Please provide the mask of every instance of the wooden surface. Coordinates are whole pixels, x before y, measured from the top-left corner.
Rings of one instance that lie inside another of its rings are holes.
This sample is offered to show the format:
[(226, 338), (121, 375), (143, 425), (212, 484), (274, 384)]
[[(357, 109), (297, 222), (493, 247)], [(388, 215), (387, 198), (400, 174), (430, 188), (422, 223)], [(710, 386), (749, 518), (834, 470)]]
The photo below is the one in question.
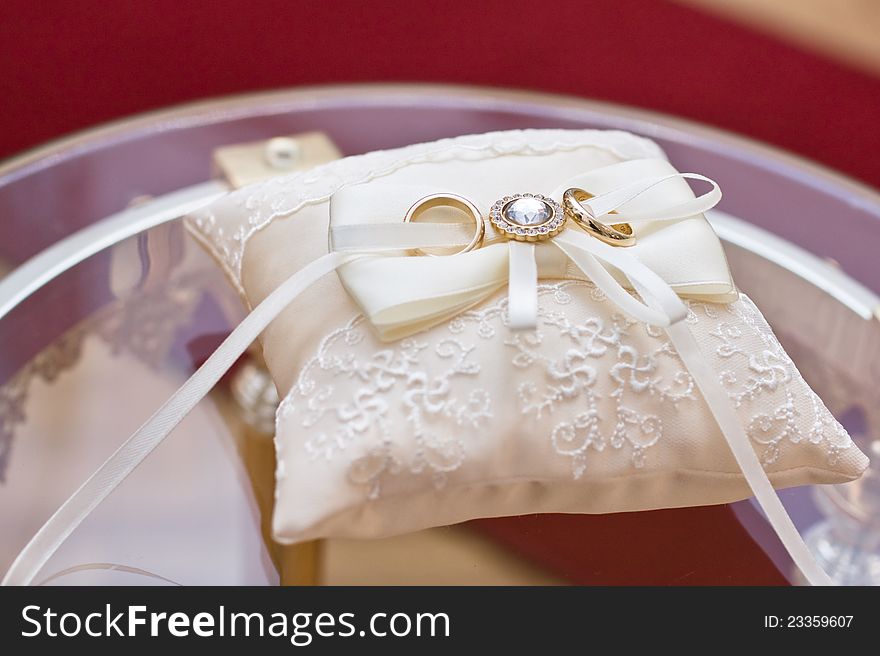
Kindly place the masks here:
[(675, 0), (681, 3), (713, 13), (774, 35), (809, 49), (814, 50), (876, 74), (880, 74), (880, 0)]

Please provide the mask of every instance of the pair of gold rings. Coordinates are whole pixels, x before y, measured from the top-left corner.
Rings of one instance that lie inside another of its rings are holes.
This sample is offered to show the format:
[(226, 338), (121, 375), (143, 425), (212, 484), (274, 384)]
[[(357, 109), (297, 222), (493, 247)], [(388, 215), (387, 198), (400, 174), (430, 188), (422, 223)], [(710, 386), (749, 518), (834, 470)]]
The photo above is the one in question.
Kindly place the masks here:
[[(526, 242), (536, 242), (550, 239), (564, 229), (566, 218), (570, 218), (584, 231), (602, 241), (615, 246), (630, 246), (636, 243), (631, 224), (621, 223), (608, 225), (596, 219), (582, 203), (593, 196), (581, 188), (569, 188), (564, 192), (562, 206), (544, 195), (527, 193), (505, 196), (490, 207), (489, 220), (498, 234), (505, 238)], [(447, 206), (462, 210), (474, 221), (475, 231), (471, 241), (463, 248), (454, 254), (466, 253), (480, 247), (485, 239), (485, 224), (479, 209), (468, 199), (454, 194), (440, 193), (426, 196), (415, 203), (405, 215), (404, 222), (413, 222), (425, 212), (433, 208)]]

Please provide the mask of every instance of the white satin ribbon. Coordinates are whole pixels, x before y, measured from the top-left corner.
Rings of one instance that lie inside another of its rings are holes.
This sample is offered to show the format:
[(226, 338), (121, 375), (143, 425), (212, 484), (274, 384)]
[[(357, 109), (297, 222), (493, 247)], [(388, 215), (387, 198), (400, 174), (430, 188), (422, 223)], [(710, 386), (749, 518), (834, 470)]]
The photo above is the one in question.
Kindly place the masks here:
[[(374, 183), (345, 188), (335, 193), (330, 202), (330, 249), (341, 251), (371, 250), (384, 256), (366, 259), (339, 269), (340, 280), (384, 341), (396, 340), (442, 322), (481, 301), (508, 284), (510, 325), (524, 330), (535, 326), (534, 280), (575, 278), (604, 279), (603, 291), (626, 305), (637, 319), (662, 321), (658, 314), (646, 309), (619, 287), (635, 288), (631, 275), (609, 260), (650, 268), (678, 293), (713, 302), (731, 302), (737, 297), (720, 243), (702, 215), (719, 201), (721, 193), (716, 183), (702, 175), (677, 172), (665, 159), (630, 160), (593, 170), (564, 181), (554, 189), (531, 189), (560, 200), (567, 187), (580, 187), (596, 195), (585, 203), (598, 219), (616, 210), (605, 222), (629, 221), (637, 225), (637, 245), (626, 249), (625, 260), (599, 242), (581, 246), (578, 253), (558, 239), (522, 247), (504, 243), (490, 227), (485, 234), (492, 238), (479, 249), (453, 258), (408, 256), (419, 240), (431, 246), (460, 246), (470, 242), (473, 225), (466, 223), (403, 223), (401, 218), (415, 201), (430, 193), (445, 191), (411, 185)], [(478, 181), (473, 182), (477, 192), (468, 197), (480, 207), (488, 207), (503, 192), (497, 185), (493, 190), (477, 189)], [(696, 198), (687, 183), (688, 178), (709, 183), (710, 190)], [(464, 218), (451, 212), (444, 217), (448, 221)], [(528, 247), (534, 249), (534, 258), (522, 257)], [(562, 234), (581, 233), (572, 227)]]
[[(570, 227), (552, 240), (536, 244), (514, 242), (491, 244), (481, 249), (453, 257), (413, 258), (404, 253), (419, 243), (435, 246), (457, 246), (469, 242), (471, 235), (465, 223), (390, 223), (380, 223), (331, 225), (332, 249), (384, 253), (386, 257), (364, 260), (340, 273), (342, 282), (384, 340), (398, 339), (441, 322), (486, 298), (507, 283), (509, 324), (512, 329), (534, 329), (537, 319), (536, 289), (539, 270), (543, 278), (564, 278), (569, 261), (632, 317), (663, 328), (681, 317), (683, 306), (674, 290), (627, 249), (617, 248), (584, 235), (579, 229)], [(584, 202), (597, 218), (611, 214), (666, 182), (693, 179), (710, 183), (711, 191), (682, 201), (677, 195), (671, 204), (653, 208), (662, 221), (684, 220), (705, 213), (721, 199), (720, 189), (714, 181), (699, 174), (675, 173), (640, 178)], [(623, 285), (663, 298), (665, 314), (636, 300)], [(346, 200), (357, 206), (371, 205), (367, 196), (378, 192), (375, 186), (345, 191)], [(615, 223), (627, 219), (639, 224), (649, 221), (650, 211), (614, 215)], [(584, 184), (585, 175), (566, 181), (558, 190)], [(392, 195), (408, 203), (407, 196), (397, 187)], [(689, 273), (696, 283), (703, 272), (698, 269)], [(685, 248), (668, 254), (670, 258), (680, 257)], [(537, 256), (544, 253), (545, 266), (539, 266)], [(561, 250), (565, 257), (553, 257), (553, 249)], [(389, 191), (379, 186), (378, 193)], [(707, 288), (704, 295), (713, 295)]]
[(829, 586), (835, 584), (817, 562), (800, 535), (768, 478), (756, 454), (748, 437), (714, 371), (708, 366), (691, 332), (682, 321), (668, 326), (666, 330), (672, 343), (695, 382), (714, 417), (749, 487), (771, 526), (795, 564), (810, 585), (819, 586)]
[(168, 399), (165, 404), (117, 449), (99, 468), (47, 521), (19, 554), (2, 580), (2, 585), (30, 585), (44, 565), (77, 527), (164, 439), (214, 386), (269, 324), (295, 298), (323, 275), (360, 256), (354, 254), (330, 253), (316, 260), (289, 278), (251, 312), (191, 377)]
[(508, 301), (508, 307), (509, 327), (515, 330), (534, 329), (538, 310), (538, 271), (535, 256), (535, 244), (509, 241), (508, 246), (509, 275), (508, 286), (509, 290)]
[[(475, 252), (449, 257), (400, 257), (395, 254), (408, 248), (458, 245), (469, 240), (469, 235), (453, 224), (381, 223), (369, 225), (331, 227), (334, 251), (316, 260), (285, 281), (240, 324), (198, 371), (71, 496), (25, 547), (3, 579), (3, 585), (27, 585), (78, 525), (173, 429), (210, 390), (250, 344), (291, 301), (326, 272), (365, 263), (381, 274), (399, 275), (406, 261), (419, 261), (419, 272), (442, 277), (435, 288), (420, 301), (400, 292), (392, 277), (384, 291), (389, 301), (366, 316), (375, 324), (411, 331), (434, 324), (474, 304), (505, 283), (509, 284), (511, 326), (518, 329), (534, 325), (537, 312), (536, 285), (542, 257), (561, 251), (566, 258), (550, 258), (550, 262), (569, 261), (627, 313), (650, 324), (664, 327), (705, 399), (758, 502), (789, 554), (811, 584), (826, 585), (832, 582), (814, 560), (774, 491), (731, 404), (683, 321), (688, 310), (671, 284), (627, 249), (607, 245), (575, 229), (567, 229), (551, 241), (539, 244), (497, 243)], [(700, 179), (713, 184), (709, 193), (655, 210), (661, 221), (683, 219), (714, 205), (721, 196), (717, 185), (702, 176), (678, 173), (644, 178), (595, 196), (588, 205), (600, 217), (642, 196), (660, 184), (682, 178)], [(615, 217), (615, 221), (648, 221), (648, 213), (638, 210)], [(581, 186), (577, 177), (563, 186)], [(628, 286), (637, 291), (641, 301), (630, 294)], [(391, 261), (395, 265), (386, 271), (380, 268)], [(341, 277), (348, 288), (354, 279)]]
[[(569, 256), (574, 264), (584, 272), (609, 299), (630, 315), (643, 322), (660, 327), (667, 327), (685, 318), (688, 309), (679, 296), (653, 271), (621, 249), (603, 243), (578, 231), (566, 230), (554, 239), (554, 244)], [(602, 265), (601, 261), (611, 265), (624, 273), (643, 299), (653, 299), (657, 307), (641, 302), (629, 293)], [(511, 287), (508, 293), (512, 296), (521, 292)], [(534, 327), (536, 317), (531, 317), (530, 327)]]
[[(679, 179), (701, 180), (710, 184), (712, 189), (698, 197), (665, 207), (617, 214), (614, 218), (614, 223), (638, 223), (646, 221), (660, 221), (675, 220), (703, 214), (713, 208), (721, 199), (722, 194), (719, 185), (713, 180), (703, 175), (692, 173), (673, 173), (671, 174), (637, 180), (583, 202), (581, 204), (588, 207), (595, 218), (599, 219), (633, 201), (645, 193), (667, 181)], [(569, 181), (568, 185), (576, 187), (583, 183), (578, 177)]]

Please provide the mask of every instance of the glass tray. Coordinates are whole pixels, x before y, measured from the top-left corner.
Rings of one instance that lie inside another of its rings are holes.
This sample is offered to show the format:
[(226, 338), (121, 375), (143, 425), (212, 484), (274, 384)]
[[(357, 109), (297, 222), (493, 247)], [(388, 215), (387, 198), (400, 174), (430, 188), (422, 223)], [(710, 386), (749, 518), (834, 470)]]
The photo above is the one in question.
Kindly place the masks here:
[[(436, 86), (375, 86), (299, 89), (216, 100), (145, 115), (75, 135), (0, 164), (0, 275), (69, 235), (135, 203), (211, 179), (211, 153), (219, 146), (314, 130), (324, 131), (347, 155), (461, 134), (527, 127), (623, 128), (657, 140), (680, 170), (698, 171), (719, 180), (726, 194), (719, 209), (785, 238), (836, 265), (867, 288), (880, 292), (880, 196), (857, 183), (776, 150), (702, 126), (641, 111), (570, 98), (512, 91)], [(18, 550), (67, 495), (190, 374), (241, 317), (241, 304), (214, 265), (187, 237), (178, 223), (154, 228), (97, 253), (39, 288), (0, 319), (0, 570), (5, 570)], [(66, 571), (52, 583), (273, 584), (279, 581), (278, 553), (264, 537), (272, 480), (254, 481), (254, 468), (271, 472), (271, 439), (253, 437), (222, 384), (81, 528), (43, 570), (46, 577)], [(638, 582), (622, 571), (576, 574), (555, 562), (551, 541), (543, 554), (489, 525), (485, 531), (478, 525), (374, 543), (333, 542), (325, 545), (320, 577), (330, 583), (622, 583), (675, 583), (684, 571), (697, 571), (697, 582), (773, 582), (773, 576), (713, 570), (712, 554), (693, 550), (666, 554), (666, 563), (637, 568)], [(846, 279), (828, 294), (809, 283), (810, 272), (789, 273), (732, 242), (727, 248), (738, 284), (757, 301), (808, 379), (853, 432), (866, 435), (880, 423), (880, 358), (859, 357), (877, 346), (865, 326), (878, 327), (864, 307), (865, 294), (848, 297)], [(740, 502), (727, 511), (766, 561), (760, 566), (790, 577), (790, 564), (751, 502)], [(783, 499), (802, 530), (820, 517), (808, 489), (783, 491)], [(864, 340), (850, 349), (828, 347), (828, 335)], [(400, 558), (415, 551), (432, 557)], [(828, 218), (834, 217), (835, 231), (826, 230)], [(854, 365), (839, 355), (850, 352)]]

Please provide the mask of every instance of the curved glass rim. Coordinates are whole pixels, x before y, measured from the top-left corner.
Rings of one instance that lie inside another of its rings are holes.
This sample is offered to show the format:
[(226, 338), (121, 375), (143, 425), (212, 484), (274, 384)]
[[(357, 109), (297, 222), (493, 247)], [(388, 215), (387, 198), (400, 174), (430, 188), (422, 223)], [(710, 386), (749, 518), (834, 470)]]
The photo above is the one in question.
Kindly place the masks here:
[(136, 114), (75, 132), (44, 143), (0, 161), (0, 186), (40, 168), (51, 166), (83, 152), (97, 148), (110, 139), (123, 135), (132, 139), (147, 131), (182, 129), (193, 123), (201, 125), (227, 121), (238, 116), (255, 116), (254, 105), (259, 103), (264, 114), (318, 105), (329, 108), (354, 96), (365, 102), (417, 106), (450, 99), (470, 101), (476, 109), (501, 109), (513, 105), (520, 107), (525, 103), (537, 106), (561, 118), (582, 118), (587, 114), (597, 123), (610, 123), (608, 116), (614, 118), (614, 128), (621, 129), (621, 119), (628, 129), (650, 137), (703, 142), (702, 146), (722, 143), (726, 146), (752, 154), (786, 169), (791, 177), (800, 178), (807, 174), (835, 187), (844, 186), (876, 207), (876, 212), (880, 217), (880, 191), (857, 179), (803, 156), (734, 132), (661, 112), (622, 104), (538, 91), (467, 85), (423, 83), (364, 83), (318, 85), (214, 97)]
[[(733, 148), (738, 156), (757, 155), (763, 165), (771, 164), (778, 173), (797, 179), (809, 178), (813, 184), (821, 183), (824, 192), (839, 198), (843, 193), (858, 195), (880, 220), (880, 193), (863, 183), (800, 156), (718, 128), (648, 110), (564, 95), (521, 90), (442, 84), (343, 84), (251, 93), (197, 101), (124, 118), (63, 137), (0, 162), (0, 186), (98, 148), (109, 141), (137, 138), (146, 132), (179, 130), (190, 125), (202, 125), (317, 106), (329, 108), (355, 98), (365, 103), (418, 106), (448, 103), (465, 104), (484, 111), (508, 109), (522, 110), (524, 105), (539, 106), (544, 114), (594, 123), (673, 141), (701, 142), (698, 147), (711, 151), (722, 145)], [(127, 214), (143, 213), (149, 207), (127, 210), (105, 218), (51, 245), (0, 279), (0, 319), (16, 305), (78, 262), (132, 235), (138, 225), (138, 231), (173, 218), (128, 224)], [(867, 320), (873, 314), (880, 321), (880, 298), (856, 280), (827, 266), (801, 267), (812, 274), (804, 278), (827, 291), (829, 286), (845, 290), (834, 297)], [(181, 213), (192, 210), (222, 193), (219, 182), (208, 183), (168, 194), (166, 199), (183, 193), (189, 204), (181, 204)], [(809, 252), (795, 247), (813, 266), (826, 264)], [(722, 238), (731, 242), (731, 225), (719, 225)], [(164, 213), (175, 206), (165, 201)], [(783, 261), (778, 264), (798, 273)], [(750, 248), (737, 239), (732, 242)]]

